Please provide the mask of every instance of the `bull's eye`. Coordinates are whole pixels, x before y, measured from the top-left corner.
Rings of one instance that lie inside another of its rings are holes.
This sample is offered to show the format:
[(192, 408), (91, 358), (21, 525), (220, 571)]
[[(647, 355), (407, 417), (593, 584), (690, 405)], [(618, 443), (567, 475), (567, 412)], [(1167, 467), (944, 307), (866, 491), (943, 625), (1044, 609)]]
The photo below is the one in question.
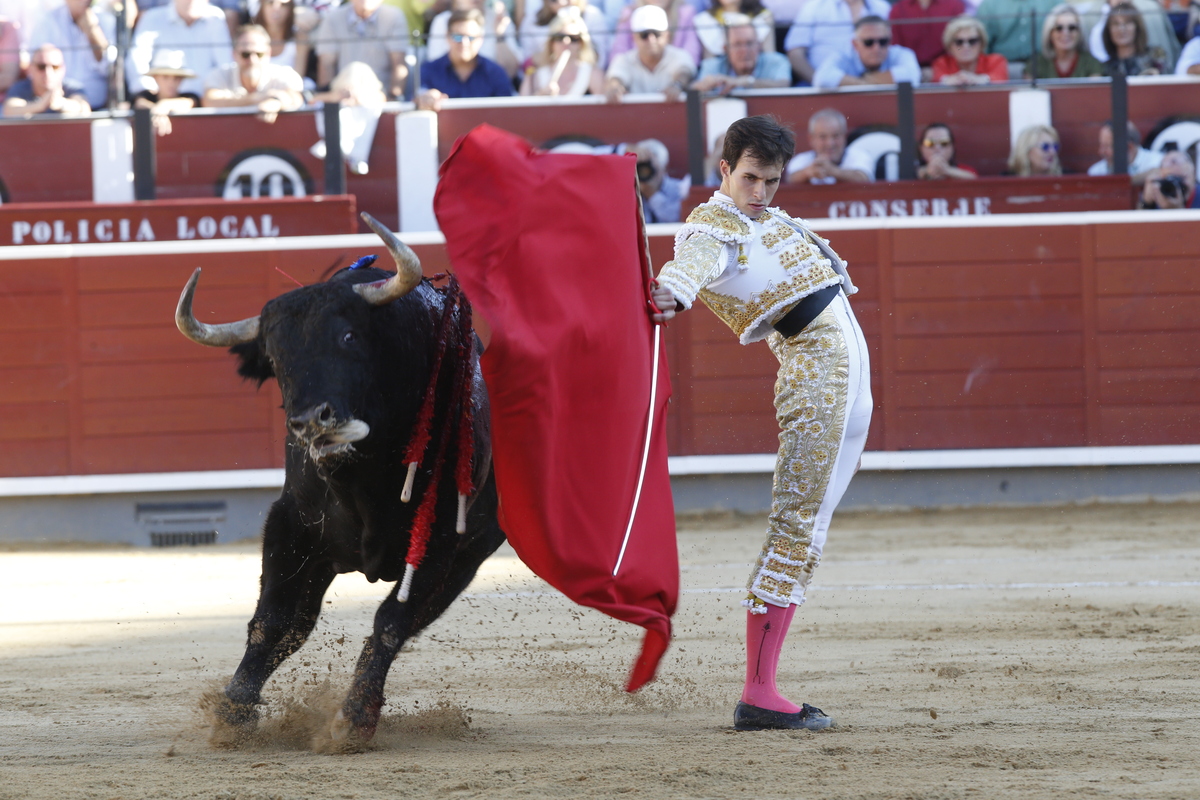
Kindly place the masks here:
[(356, 342), (357, 338), (353, 330), (347, 330), (342, 336), (341, 340), (343, 344), (353, 344)]

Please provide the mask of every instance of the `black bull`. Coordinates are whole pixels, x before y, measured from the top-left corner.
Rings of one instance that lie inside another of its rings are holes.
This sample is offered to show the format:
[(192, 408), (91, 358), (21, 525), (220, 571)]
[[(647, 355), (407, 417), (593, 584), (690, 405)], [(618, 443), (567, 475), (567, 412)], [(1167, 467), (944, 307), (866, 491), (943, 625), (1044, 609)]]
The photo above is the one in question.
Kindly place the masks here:
[(274, 670), (303, 644), (318, 619), (324, 594), (337, 573), (360, 571), (371, 581), (401, 580), (417, 507), (438, 468), (435, 514), (426, 553), (414, 575), (407, 602), (395, 586), (375, 613), (374, 630), (361, 651), (349, 692), (330, 732), (334, 739), (371, 738), (379, 721), (388, 669), (406, 640), (435, 620), (466, 587), (482, 562), (506, 539), (496, 520), (497, 497), (491, 469), (487, 395), (478, 366), (479, 345), (472, 332), (464, 349), (471, 361), (470, 398), (473, 405), (474, 495), (469, 500), (464, 534), (455, 532), (459, 498), (453, 473), (459, 450), (455, 437), (461, 407), (452, 402), (455, 348), (448, 346), (438, 376), (429, 445), (416, 477), (410, 503), (400, 499), (408, 468), (403, 460), (433, 371), (438, 336), (461, 336), (470, 326), (441, 325), (447, 294), (422, 279), (417, 257), (389, 231), (364, 214), (398, 263), (396, 274), (370, 268), (339, 271), (326, 283), (300, 288), (267, 302), (259, 317), (222, 325), (199, 324), (190, 310), (199, 269), (185, 287), (176, 315), (182, 333), (201, 344), (229, 347), (240, 359), (239, 374), (262, 383), (273, 376), (280, 385), (288, 422), (285, 484), (264, 525), (260, 597), (248, 628), (246, 652), (215, 711), (219, 723), (247, 732), (256, 726), (262, 688)]

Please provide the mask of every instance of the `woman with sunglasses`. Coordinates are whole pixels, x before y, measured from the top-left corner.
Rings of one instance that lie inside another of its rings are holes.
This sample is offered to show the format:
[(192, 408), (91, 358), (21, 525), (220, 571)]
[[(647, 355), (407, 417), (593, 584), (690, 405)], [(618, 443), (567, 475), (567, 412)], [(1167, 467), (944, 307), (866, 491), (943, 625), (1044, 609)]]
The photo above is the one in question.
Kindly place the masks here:
[(1035, 74), (1038, 79), (1060, 79), (1094, 77), (1104, 75), (1104, 66), (1085, 49), (1080, 17), (1071, 5), (1063, 3), (1052, 9), (1043, 22), (1041, 37), (1041, 57), (1037, 59)]
[(534, 60), (536, 68), (526, 73), (520, 88), (520, 95), (546, 95), (560, 97), (579, 97), (589, 94), (600, 95), (604, 93), (604, 73), (596, 67), (597, 55), (591, 43), (588, 29), (577, 7), (568, 6), (561, 9), (549, 27), (549, 35), (545, 48)]
[(1145, 23), (1141, 13), (1132, 4), (1121, 3), (1112, 8), (1105, 21), (1102, 37), (1109, 60), (1104, 64), (1105, 74), (1112, 75), (1122, 71), (1126, 76), (1157, 75), (1166, 72), (1165, 54), (1160, 47), (1149, 47)]
[(958, 165), (956, 161), (956, 147), (952, 132), (947, 124), (934, 122), (926, 126), (918, 142), (919, 163), (916, 176), (923, 180), (970, 180), (979, 177), (973, 168)]
[(1025, 128), (1019, 135), (1008, 160), (1008, 174), (1023, 177), (1036, 176), (1048, 177), (1063, 175), (1063, 170), (1059, 159), (1060, 141), (1059, 136), (1054, 128), (1044, 125), (1036, 125)]
[(1008, 63), (1003, 55), (986, 53), (988, 38), (983, 26), (975, 17), (961, 16), (949, 21), (943, 33), (943, 43), (947, 52), (932, 62), (933, 81), (944, 85), (965, 86), (1008, 81)]

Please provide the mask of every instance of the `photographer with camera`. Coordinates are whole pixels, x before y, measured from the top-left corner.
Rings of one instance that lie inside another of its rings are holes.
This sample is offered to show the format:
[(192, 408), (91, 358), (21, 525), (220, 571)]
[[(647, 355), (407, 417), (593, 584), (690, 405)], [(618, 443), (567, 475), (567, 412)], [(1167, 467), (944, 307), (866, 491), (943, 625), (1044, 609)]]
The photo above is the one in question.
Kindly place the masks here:
[(1141, 209), (1178, 209), (1199, 207), (1196, 196), (1196, 170), (1191, 158), (1183, 151), (1173, 150), (1164, 154), (1160, 167), (1150, 170), (1147, 174), (1141, 202)]
[(644, 219), (648, 223), (658, 223), (679, 222), (681, 218), (681, 206), (691, 187), (690, 177), (675, 178), (667, 174), (669, 153), (665, 145), (657, 139), (645, 139), (627, 148), (627, 152), (637, 155), (637, 174), (643, 202)]

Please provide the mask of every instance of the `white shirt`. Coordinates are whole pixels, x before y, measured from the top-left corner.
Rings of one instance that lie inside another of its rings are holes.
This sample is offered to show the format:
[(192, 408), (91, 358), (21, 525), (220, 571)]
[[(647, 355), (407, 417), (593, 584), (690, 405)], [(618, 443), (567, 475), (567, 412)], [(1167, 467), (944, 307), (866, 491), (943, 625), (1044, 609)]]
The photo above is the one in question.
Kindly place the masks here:
[(173, 3), (143, 11), (139, 19), (126, 63), (127, 78), (132, 95), (144, 90), (154, 90), (157, 86), (144, 74), (149, 68), (154, 52), (161, 49), (184, 51), (186, 67), (196, 73), (198, 77), (185, 79), (180, 86), (180, 93), (203, 94), (202, 76), (233, 60), (231, 37), (224, 12), (216, 6), (206, 5), (202, 16), (189, 26), (179, 16)]
[(640, 60), (636, 49), (621, 53), (614, 57), (607, 74), (608, 78), (617, 78), (626, 88), (629, 93), (655, 93), (664, 91), (677, 81), (689, 82), (696, 71), (696, 66), (692, 58), (686, 51), (672, 45), (666, 45), (661, 60), (654, 70), (648, 69)]
[(1184, 46), (1176, 66), (1175, 74), (1184, 76), (1188, 75), (1188, 68), (1195, 65), (1200, 64), (1200, 35), (1189, 40)]
[[(38, 23), (29, 40), (29, 47), (31, 52), (47, 42), (62, 49), (65, 66), (65, 77), (83, 85), (89, 105), (95, 110), (104, 108), (107, 104), (109, 71), (113, 63), (107, 52), (103, 53), (100, 59), (96, 59), (87, 35), (74, 21), (67, 6), (63, 5), (45, 14)], [(98, 7), (95, 11), (101, 29), (109, 44), (115, 44), (115, 17), (110, 13)]]
[[(1144, 173), (1160, 165), (1163, 157), (1163, 153), (1156, 153), (1140, 147), (1132, 162), (1128, 166), (1128, 175), (1138, 175)], [(1089, 167), (1087, 174), (1091, 176), (1102, 176), (1110, 174), (1108, 162), (1103, 158)]]
[[(841, 169), (850, 170), (858, 170), (867, 175), (869, 181), (875, 181), (875, 165), (866, 163), (865, 160), (856, 160), (855, 156), (847, 151), (843, 153), (842, 162), (838, 165)], [(810, 150), (795, 155), (789, 162), (784, 173), (789, 176), (810, 166), (815, 159), (816, 155), (815, 151)], [(810, 184), (823, 185), (833, 184), (838, 181), (832, 177), (810, 179)]]

